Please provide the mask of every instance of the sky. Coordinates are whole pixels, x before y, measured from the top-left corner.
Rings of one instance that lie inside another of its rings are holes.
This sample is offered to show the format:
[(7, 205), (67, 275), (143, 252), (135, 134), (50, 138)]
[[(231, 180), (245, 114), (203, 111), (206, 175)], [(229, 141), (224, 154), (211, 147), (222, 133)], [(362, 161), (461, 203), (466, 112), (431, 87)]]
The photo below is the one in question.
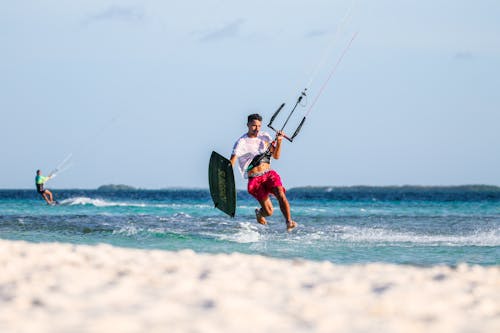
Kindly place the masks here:
[[(246, 116), (251, 113), (261, 113), (264, 125), (282, 102), (287, 103), (283, 112), (289, 112), (303, 88), (308, 88), (307, 101), (294, 112), (298, 119), (307, 113), (307, 121), (293, 143), (284, 142), (280, 159), (272, 162), (287, 188), (300, 186), (403, 185), (448, 185), (479, 184), (500, 185), (500, 19), (500, 2), (493, 0), (464, 1), (448, 0), (378, 0), (245, 1), (225, 0), (184, 1), (92, 0), (55, 1), (20, 0), (3, 2), (0, 6), (0, 108), (2, 127), (0, 134), (0, 188), (34, 188), (35, 171), (40, 168), (45, 175), (71, 156), (63, 171), (47, 184), (48, 188), (95, 188), (104, 184), (124, 184), (141, 188), (208, 188), (208, 162), (212, 150), (229, 157), (235, 140), (246, 131)], [(245, 188), (245, 182), (235, 169), (237, 188)], [(284, 131), (292, 132), (297, 124), (295, 115)], [(338, 64), (352, 37), (356, 37)]]

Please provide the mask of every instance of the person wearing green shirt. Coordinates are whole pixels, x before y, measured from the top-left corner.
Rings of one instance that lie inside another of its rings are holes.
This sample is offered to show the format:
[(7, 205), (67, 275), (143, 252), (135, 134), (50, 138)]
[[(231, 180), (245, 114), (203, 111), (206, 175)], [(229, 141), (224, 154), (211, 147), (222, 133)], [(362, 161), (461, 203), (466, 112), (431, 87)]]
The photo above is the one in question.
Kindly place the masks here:
[(43, 176), (41, 173), (41, 170), (37, 170), (36, 175), (35, 181), (37, 190), (38, 193), (42, 195), (42, 196), (49, 205), (54, 204), (53, 195), (49, 190), (44, 188), (44, 183), (49, 180), (52, 176), (51, 175), (47, 176)]

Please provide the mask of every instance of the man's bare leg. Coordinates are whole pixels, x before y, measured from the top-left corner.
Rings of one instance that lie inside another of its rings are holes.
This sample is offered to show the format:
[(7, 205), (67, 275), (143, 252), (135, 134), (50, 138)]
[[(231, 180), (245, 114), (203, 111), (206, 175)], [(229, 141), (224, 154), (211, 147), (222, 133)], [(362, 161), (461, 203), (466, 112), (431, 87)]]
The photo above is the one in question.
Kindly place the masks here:
[(291, 215), (290, 206), (285, 194), (283, 187), (277, 187), (273, 189), (273, 192), (277, 199), (279, 203), (280, 209), (284, 217), (286, 222), (287, 230), (289, 231), (296, 227), (297, 223), (293, 221)]
[(46, 190), (47, 195), (48, 194), (50, 201), (50, 203), (53, 203), (54, 199), (53, 201), (53, 194), (50, 192), (52, 191)]
[(255, 211), (256, 217), (257, 222), (261, 224), (266, 225), (267, 223), (265, 217), (270, 216), (273, 214), (273, 208), (272, 203), (269, 197), (268, 198), (263, 200), (259, 201), (261, 208), (257, 208)]
[(52, 193), (48, 190), (45, 190), (42, 195), (42, 196), (49, 205), (53, 203), (53, 197)]
[(43, 193), (42, 196), (47, 203), (48, 204), (49, 204), (50, 206), (51, 202), (48, 195), (45, 193)]

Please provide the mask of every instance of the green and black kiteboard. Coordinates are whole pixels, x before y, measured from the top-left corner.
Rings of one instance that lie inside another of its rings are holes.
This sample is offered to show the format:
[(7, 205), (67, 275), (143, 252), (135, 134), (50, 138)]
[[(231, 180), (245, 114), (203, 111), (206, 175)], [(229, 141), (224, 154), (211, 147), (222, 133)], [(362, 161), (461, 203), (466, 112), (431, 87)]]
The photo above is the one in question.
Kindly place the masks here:
[(223, 156), (214, 151), (213, 151), (210, 158), (209, 167), (209, 183), (210, 193), (215, 206), (217, 208), (232, 217), (235, 217), (236, 207), (236, 192), (233, 169), (229, 160)]

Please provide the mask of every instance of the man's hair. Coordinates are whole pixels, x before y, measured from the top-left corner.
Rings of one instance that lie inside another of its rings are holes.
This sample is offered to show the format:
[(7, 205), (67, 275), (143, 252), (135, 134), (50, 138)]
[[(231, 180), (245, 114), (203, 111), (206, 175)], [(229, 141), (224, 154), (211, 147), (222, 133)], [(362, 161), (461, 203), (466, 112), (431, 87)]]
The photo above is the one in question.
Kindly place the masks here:
[(37, 174), (41, 172), (41, 170), (39, 168), (36, 172)]
[(262, 121), (262, 117), (258, 114), (257, 113), (255, 114), (250, 114), (248, 117), (247, 123), (249, 123), (253, 121), (254, 120)]

